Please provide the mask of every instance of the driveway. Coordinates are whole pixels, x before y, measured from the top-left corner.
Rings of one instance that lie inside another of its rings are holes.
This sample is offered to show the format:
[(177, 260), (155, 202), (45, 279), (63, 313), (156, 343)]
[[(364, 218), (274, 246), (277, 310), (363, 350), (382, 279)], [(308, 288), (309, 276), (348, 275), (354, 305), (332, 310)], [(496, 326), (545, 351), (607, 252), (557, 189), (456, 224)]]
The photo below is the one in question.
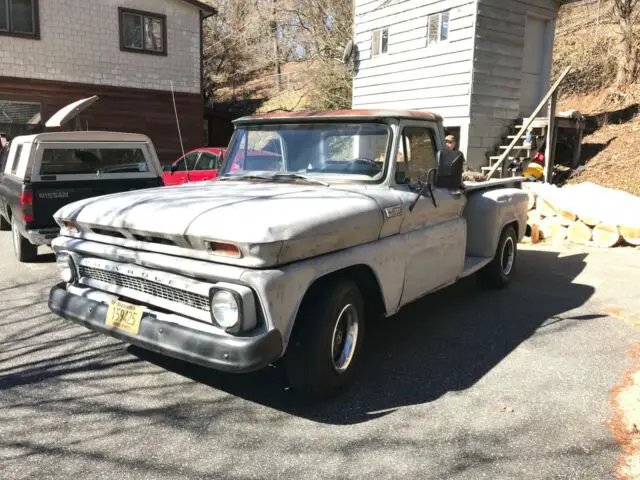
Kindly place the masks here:
[(612, 478), (619, 451), (604, 423), (610, 417), (609, 391), (631, 363), (626, 354), (638, 337), (633, 325), (640, 310), (640, 299), (636, 299), (640, 277), (640, 253), (631, 249), (597, 250), (522, 246), (517, 277), (508, 290), (493, 293), (478, 289), (472, 278), (425, 299), (369, 329), (366, 369), (358, 385), (346, 395), (324, 405), (300, 401), (288, 388), (280, 366), (244, 376), (225, 375), (161, 357), (96, 334), (55, 317), (46, 309), (48, 290), (58, 277), (50, 256), (37, 265), (18, 265), (13, 261), (9, 233), (0, 234), (0, 470), (6, 479), (27, 478), (452, 478), (457, 479), (556, 478), (595, 479)]

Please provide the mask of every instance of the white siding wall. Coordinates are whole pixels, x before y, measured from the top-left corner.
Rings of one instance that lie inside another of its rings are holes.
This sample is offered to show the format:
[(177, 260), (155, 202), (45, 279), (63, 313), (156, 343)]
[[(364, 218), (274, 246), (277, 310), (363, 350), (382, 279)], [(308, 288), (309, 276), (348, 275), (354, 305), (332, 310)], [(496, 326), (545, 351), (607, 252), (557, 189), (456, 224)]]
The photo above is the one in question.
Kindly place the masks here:
[[(558, 6), (556, 0), (478, 0), (478, 7), (473, 84), (471, 95), (471, 113), (467, 159), (470, 165), (477, 168), (487, 164), (486, 153), (495, 154), (494, 149), (503, 143), (503, 136), (508, 134), (509, 129), (520, 116), (520, 95), (526, 19), (528, 14), (551, 20), (547, 41), (548, 49), (552, 47), (554, 36), (554, 23), (557, 16)], [(541, 73), (548, 81), (551, 65), (551, 56), (549, 55)]]
[[(471, 76), (473, 54), (476, 0), (399, 0), (388, 2), (381, 0), (355, 0), (355, 25), (358, 56), (356, 77), (354, 81), (353, 108), (366, 108), (371, 107), (428, 110), (442, 115), (448, 125), (462, 126), (464, 131), (469, 120)], [(449, 41), (426, 47), (428, 15), (450, 9)], [(371, 58), (371, 30), (389, 26), (389, 40), (388, 53)]]
[[(198, 8), (178, 0), (40, 0), (40, 40), (35, 40), (0, 36), (0, 76), (19, 77), (127, 87), (168, 90), (172, 79), (177, 91), (200, 93), (200, 42), (199, 38), (200, 20)], [(168, 57), (124, 52), (120, 51), (118, 7), (132, 8), (167, 15), (167, 29)]]

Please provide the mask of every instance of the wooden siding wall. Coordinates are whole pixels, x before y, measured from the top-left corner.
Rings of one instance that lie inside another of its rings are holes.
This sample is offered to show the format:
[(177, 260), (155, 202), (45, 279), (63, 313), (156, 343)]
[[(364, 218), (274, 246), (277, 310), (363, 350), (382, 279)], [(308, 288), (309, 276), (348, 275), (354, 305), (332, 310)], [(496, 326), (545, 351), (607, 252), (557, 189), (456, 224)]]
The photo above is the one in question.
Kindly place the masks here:
[[(478, 168), (487, 164), (486, 154), (502, 144), (503, 137), (508, 134), (509, 129), (520, 116), (520, 97), (526, 21), (527, 14), (550, 20), (550, 28), (546, 31), (548, 48), (552, 49), (558, 6), (556, 0), (478, 0), (478, 6), (473, 81), (467, 159), (471, 167)], [(541, 75), (549, 77), (551, 66), (550, 53)]]
[[(172, 101), (171, 92), (113, 87), (107, 86), (0, 77), (0, 99), (40, 103), (43, 124), (59, 109), (74, 101), (97, 94), (101, 99), (81, 115), (80, 119), (83, 127), (87, 125), (90, 130), (105, 130), (144, 134), (150, 137), (154, 144), (161, 162), (167, 163), (177, 159), (181, 152)], [(202, 146), (204, 141), (203, 107), (203, 97), (197, 94), (176, 93), (176, 101), (185, 151)]]
[[(399, 108), (427, 110), (439, 113), (449, 125), (460, 125), (468, 122), (470, 106), (470, 96), (476, 0), (400, 0), (392, 2), (381, 0), (355, 0), (355, 24), (357, 52), (356, 68), (357, 74), (354, 80), (353, 103), (354, 108)], [(427, 47), (427, 15), (451, 9), (449, 28), (449, 41)], [(371, 30), (389, 27), (388, 53), (371, 58)]]

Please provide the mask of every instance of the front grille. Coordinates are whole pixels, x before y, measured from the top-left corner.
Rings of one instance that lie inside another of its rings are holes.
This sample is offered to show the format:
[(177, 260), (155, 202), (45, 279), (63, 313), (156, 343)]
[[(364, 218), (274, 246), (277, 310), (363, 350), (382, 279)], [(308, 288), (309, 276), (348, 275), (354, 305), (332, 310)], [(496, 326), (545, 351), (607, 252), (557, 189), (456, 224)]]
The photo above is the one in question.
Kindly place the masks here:
[(141, 278), (129, 276), (116, 272), (109, 271), (97, 268), (79, 265), (79, 272), (80, 276), (120, 287), (127, 288), (169, 301), (186, 305), (193, 308), (209, 312), (210, 310), (210, 304), (208, 296), (201, 295), (168, 286)]

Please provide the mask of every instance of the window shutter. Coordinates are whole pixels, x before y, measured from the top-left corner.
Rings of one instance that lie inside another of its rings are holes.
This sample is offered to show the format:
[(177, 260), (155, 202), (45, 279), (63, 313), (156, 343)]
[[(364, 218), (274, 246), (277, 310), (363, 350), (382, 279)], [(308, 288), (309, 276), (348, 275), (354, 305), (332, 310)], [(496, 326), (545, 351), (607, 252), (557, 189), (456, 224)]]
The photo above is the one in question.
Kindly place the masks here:
[(439, 14), (435, 14), (428, 17), (428, 34), (427, 43), (428, 45), (437, 43), (439, 40), (439, 23), (440, 18)]
[(380, 54), (381, 38), (381, 34), (380, 30), (374, 30), (372, 33), (372, 56), (376, 56)]

